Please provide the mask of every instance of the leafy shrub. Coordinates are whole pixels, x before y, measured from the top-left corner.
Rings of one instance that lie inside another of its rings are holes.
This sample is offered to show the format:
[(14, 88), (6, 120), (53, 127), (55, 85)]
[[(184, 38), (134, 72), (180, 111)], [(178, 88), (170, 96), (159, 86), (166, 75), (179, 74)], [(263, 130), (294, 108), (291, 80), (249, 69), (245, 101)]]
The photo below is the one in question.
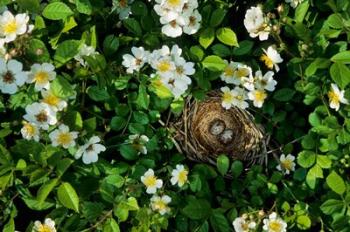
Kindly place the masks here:
[[(90, 0), (58, 1), (24, 0), (2, 0), (0, 13), (0, 227), (4, 232), (19, 231), (214, 231), (218, 232), (235, 231), (348, 231), (350, 217), (349, 158), (350, 130), (349, 86), (350, 81), (349, 20), (350, 4), (347, 0), (287, 0), (247, 1), (161, 0), (151, 1), (129, 0), (96, 1)], [(224, 154), (219, 154), (216, 165), (192, 162), (178, 151), (171, 122), (182, 113), (188, 95), (202, 101), (210, 90), (221, 91), (223, 108), (238, 107), (250, 111), (258, 124), (262, 124), (274, 147), (267, 151), (267, 163), (250, 166), (239, 160), (231, 160)]]

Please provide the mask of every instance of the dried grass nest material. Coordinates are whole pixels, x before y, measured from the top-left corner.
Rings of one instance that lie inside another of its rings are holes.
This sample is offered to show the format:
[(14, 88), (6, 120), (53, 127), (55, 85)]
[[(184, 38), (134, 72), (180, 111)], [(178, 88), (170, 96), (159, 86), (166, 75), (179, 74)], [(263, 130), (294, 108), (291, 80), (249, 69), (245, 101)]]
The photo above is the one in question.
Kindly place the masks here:
[(233, 107), (228, 110), (224, 109), (221, 104), (221, 97), (219, 91), (212, 91), (207, 96), (205, 100), (200, 102), (192, 98), (188, 98), (182, 114), (180, 118), (172, 125), (176, 130), (176, 134), (174, 138), (176, 140), (178, 149), (187, 155), (189, 159), (200, 162), (207, 162), (215, 164), (217, 156), (221, 154), (226, 154), (232, 159), (245, 161), (247, 165), (258, 163), (263, 163), (267, 157), (267, 144), (269, 139), (265, 134), (263, 128), (255, 123), (253, 117), (248, 111)]

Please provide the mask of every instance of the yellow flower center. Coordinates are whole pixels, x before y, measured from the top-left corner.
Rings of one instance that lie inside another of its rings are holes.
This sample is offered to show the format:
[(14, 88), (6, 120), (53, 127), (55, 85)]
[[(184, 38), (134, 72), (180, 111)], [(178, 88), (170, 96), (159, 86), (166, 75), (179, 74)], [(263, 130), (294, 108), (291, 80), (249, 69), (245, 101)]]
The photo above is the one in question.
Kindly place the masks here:
[(245, 68), (238, 68), (238, 69), (235, 73), (236, 76), (240, 78), (245, 77), (249, 75), (249, 69)]
[(267, 96), (265, 92), (263, 91), (256, 91), (254, 95), (255, 95), (255, 99), (258, 101), (264, 101)]
[(18, 28), (16, 21), (14, 20), (9, 21), (7, 24), (4, 25), (3, 29), (5, 34), (12, 34), (16, 32), (17, 30), (17, 26)]
[(178, 177), (178, 181), (180, 185), (183, 185), (187, 180), (187, 176), (188, 172), (185, 170), (183, 170), (179, 172)]
[(48, 82), (49, 80), (49, 74), (47, 72), (43, 71), (40, 71), (36, 73), (35, 76), (35, 81), (40, 84), (44, 84)]
[(273, 69), (273, 64), (274, 64), (272, 60), (265, 54), (261, 56), (260, 60), (264, 62), (266, 66), (270, 69)]
[(168, 72), (170, 70), (171, 66), (169, 62), (167, 61), (162, 61), (158, 63), (157, 68), (160, 72)]
[(65, 145), (67, 145), (71, 143), (72, 139), (72, 137), (70, 133), (68, 132), (64, 133), (60, 133), (58, 136), (57, 140), (58, 144)]
[(58, 106), (58, 105), (60, 101), (60, 99), (54, 95), (52, 94), (50, 94), (46, 96), (43, 100), (43, 102), (48, 104), (49, 105), (54, 106)]
[(233, 77), (232, 76), (234, 75), (235, 71), (232, 67), (228, 66), (227, 66), (224, 71), (225, 76)]
[(42, 225), (38, 228), (38, 232), (52, 232), (53, 230), (47, 225)]
[(24, 128), (26, 132), (29, 136), (33, 136), (35, 133), (36, 132), (36, 128), (32, 125), (30, 123), (26, 123), (24, 126)]
[(223, 94), (223, 98), (222, 96), (224, 102), (232, 102), (234, 98), (234, 97), (231, 93), (227, 92)]
[(155, 203), (155, 208), (161, 211), (166, 209), (167, 207), (167, 205), (163, 200), (159, 199), (161, 200), (157, 200)]
[(244, 97), (242, 95), (238, 95), (237, 94), (236, 99), (240, 101), (244, 100)]
[(281, 161), (281, 165), (284, 169), (288, 170), (292, 170), (293, 162), (294, 161), (290, 160), (287, 159), (285, 160), (282, 162)]
[(338, 94), (337, 94), (333, 91), (329, 91), (328, 94), (328, 96), (331, 102), (333, 102), (337, 104), (340, 102), (340, 98)]
[(280, 232), (282, 230), (282, 226), (281, 223), (275, 220), (274, 220), (270, 222), (269, 225), (269, 231), (274, 232)]
[(179, 6), (181, 2), (181, 0), (168, 0), (167, 3), (169, 6), (174, 7)]
[(145, 179), (144, 183), (146, 186), (147, 187), (151, 187), (156, 186), (156, 181), (157, 181), (156, 177), (152, 175), (153, 176), (147, 176)]

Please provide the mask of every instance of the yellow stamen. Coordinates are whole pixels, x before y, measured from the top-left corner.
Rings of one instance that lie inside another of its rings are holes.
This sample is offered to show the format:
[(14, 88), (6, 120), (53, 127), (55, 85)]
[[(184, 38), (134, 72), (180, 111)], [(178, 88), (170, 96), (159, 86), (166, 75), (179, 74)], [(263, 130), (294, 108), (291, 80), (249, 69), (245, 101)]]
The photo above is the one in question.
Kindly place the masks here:
[(263, 101), (265, 100), (267, 96), (265, 92), (263, 91), (255, 91), (255, 94), (254, 95), (256, 100), (259, 101)]
[(266, 66), (270, 69), (273, 69), (273, 65), (274, 65), (273, 61), (265, 54), (261, 56), (260, 60), (264, 62)]
[(234, 76), (235, 71), (232, 67), (228, 66), (227, 66), (224, 71), (225, 76), (229, 76), (230, 77)]
[(48, 82), (49, 80), (49, 75), (48, 73), (43, 71), (40, 71), (36, 73), (34, 78), (36, 82), (40, 84), (44, 84)]
[(162, 199), (158, 200), (153, 204), (155, 204), (155, 208), (161, 211), (166, 209), (167, 208), (167, 204), (162, 200), (160, 200)]
[(32, 125), (30, 123), (26, 123), (24, 126), (25, 131), (26, 131), (29, 136), (33, 136), (35, 134), (36, 130), (36, 128)]
[(57, 140), (58, 144), (65, 145), (67, 145), (71, 143), (72, 142), (72, 138), (71, 134), (67, 132), (68, 133), (60, 133), (58, 136)]
[(329, 100), (334, 103), (337, 104), (339, 104), (340, 100), (340, 98), (338, 94), (337, 94), (333, 91), (329, 91), (328, 94)]
[(16, 32), (17, 30), (18, 25), (17, 24), (15, 20), (12, 20), (10, 21), (6, 24), (4, 25), (3, 30), (5, 34), (12, 34)]
[(176, 7), (180, 5), (181, 1), (182, 0), (168, 0), (167, 3), (170, 7)]
[(169, 62), (167, 61), (162, 61), (158, 63), (157, 68), (160, 72), (168, 72), (170, 70), (171, 66)]
[(287, 159), (285, 160), (282, 162), (281, 161), (281, 166), (286, 170), (292, 170), (293, 162), (294, 161), (290, 160)]
[(60, 99), (54, 95), (52, 94), (50, 94), (46, 96), (43, 100), (44, 103), (46, 103), (51, 106), (55, 106), (57, 107), (60, 101)]
[(238, 69), (235, 73), (236, 76), (240, 78), (245, 77), (249, 75), (249, 69), (245, 68), (238, 68)]
[(270, 222), (269, 225), (269, 231), (274, 232), (280, 232), (282, 229), (281, 223), (275, 220), (274, 220)]
[(155, 176), (147, 176), (144, 181), (144, 183), (147, 187), (151, 187), (156, 186), (156, 182), (157, 178), (156, 180)]
[(233, 98), (234, 100), (234, 97), (231, 93), (227, 92), (226, 92), (222, 94), (224, 95), (223, 96), (222, 99), (223, 97), (223, 102), (230, 102), (228, 103), (232, 102)]
[(185, 183), (187, 180), (187, 176), (188, 172), (185, 170), (181, 171), (180, 171), (178, 175), (178, 181), (180, 185), (186, 184)]

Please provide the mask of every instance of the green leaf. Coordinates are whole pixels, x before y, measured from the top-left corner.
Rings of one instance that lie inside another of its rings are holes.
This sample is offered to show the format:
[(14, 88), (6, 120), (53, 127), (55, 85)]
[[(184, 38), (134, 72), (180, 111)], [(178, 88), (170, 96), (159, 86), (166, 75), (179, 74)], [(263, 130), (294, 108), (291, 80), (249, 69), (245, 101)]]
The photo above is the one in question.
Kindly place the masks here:
[(299, 152), (297, 160), (298, 164), (304, 168), (308, 168), (312, 166), (315, 163), (316, 159), (316, 153), (315, 153), (312, 151), (305, 150), (301, 152)]
[(203, 66), (211, 71), (223, 71), (226, 66), (226, 64), (223, 59), (217, 56), (211, 55), (212, 56), (207, 56), (202, 62)]
[(204, 56), (204, 52), (200, 46), (192, 46), (190, 49), (190, 51), (193, 58), (194, 56), (195, 61), (199, 61), (198, 62), (202, 60)]
[(77, 11), (80, 13), (88, 15), (91, 15), (93, 8), (89, 0), (75, 0), (75, 3), (77, 7)]
[(125, 127), (127, 122), (125, 118), (118, 116), (116, 116), (112, 118), (110, 125), (112, 130), (118, 131), (124, 128)]
[(74, 89), (73, 89), (71, 84), (63, 77), (62, 76), (58, 76), (51, 82), (50, 86), (50, 90), (52, 90), (53, 94), (58, 97), (64, 99), (66, 99), (74, 95), (75, 93)]
[(77, 54), (78, 54), (79, 50), (80, 41), (76, 40), (65, 40), (65, 41), (59, 44), (56, 51), (54, 56), (54, 60), (56, 65), (56, 67), (60, 67), (65, 64), (70, 60)]
[(215, 32), (213, 28), (207, 28), (200, 33), (199, 40), (200, 45), (206, 49), (207, 48), (211, 45), (215, 38)]
[(221, 155), (217, 157), (217, 165), (218, 171), (219, 171), (221, 175), (225, 175), (227, 172), (229, 168), (230, 163), (229, 158), (225, 155)]
[(138, 36), (142, 36), (142, 30), (140, 25), (138, 21), (132, 18), (128, 18), (123, 21), (124, 26), (131, 32)]
[(238, 160), (237, 160), (233, 162), (231, 168), (231, 170), (233, 177), (237, 177), (236, 178), (241, 175), (242, 171), (243, 171), (244, 167), (242, 162)]
[(283, 88), (278, 90), (274, 93), (273, 98), (276, 100), (282, 102), (290, 101), (292, 98), (293, 100), (293, 98), (295, 94), (295, 90), (287, 88)]
[(38, 12), (40, 9), (40, 0), (16, 0), (16, 3), (21, 7), (23, 11), (28, 11), (34, 13), (38, 13)]
[(326, 169), (330, 168), (332, 164), (332, 161), (327, 157), (329, 156), (323, 155), (317, 155), (317, 163), (321, 168)]
[(120, 232), (120, 230), (119, 226), (116, 221), (112, 218), (108, 218), (105, 222), (103, 226), (103, 232)]
[(297, 223), (298, 228), (303, 229), (301, 230), (306, 230), (310, 228), (311, 226), (311, 222), (310, 218), (306, 215), (300, 215), (302, 216), (298, 216), (296, 221)]
[(37, 199), (40, 203), (44, 203), (44, 202), (50, 193), (56, 185), (57, 184), (59, 179), (57, 178), (53, 179), (52, 179), (41, 186), (38, 191), (37, 195)]
[(214, 231), (215, 232), (229, 232), (230, 230), (230, 225), (227, 220), (223, 213), (222, 213), (217, 210), (215, 210), (211, 216), (210, 219), (210, 223)]
[(201, 199), (191, 198), (188, 202), (188, 204), (184, 207), (182, 211), (185, 215), (191, 219), (198, 220), (204, 219), (208, 217), (211, 213), (211, 207), (208, 201)]
[(296, 22), (301, 22), (299, 23), (303, 22), (304, 19), (307, 12), (308, 12), (309, 6), (309, 2), (307, 1), (305, 1), (301, 3), (296, 9), (295, 13), (295, 17), (294, 17)]
[(330, 70), (330, 74), (335, 83), (342, 89), (344, 89), (350, 82), (350, 78), (348, 78), (350, 75), (350, 71), (348, 67), (344, 64), (342, 63), (336, 62), (331, 66)]
[(138, 157), (138, 151), (133, 148), (130, 144), (124, 144), (120, 146), (120, 153), (122, 156), (123, 157), (127, 160), (136, 160)]
[(147, 87), (141, 84), (139, 87), (138, 96), (136, 102), (140, 107), (144, 109), (148, 109), (148, 107), (150, 102), (150, 98), (147, 92), (146, 88)]
[(66, 207), (67, 208), (71, 209), (78, 213), (79, 213), (79, 198), (74, 188), (67, 182), (66, 182), (64, 183), (63, 183), (59, 186), (57, 196), (58, 194), (58, 198), (62, 205)]
[(34, 62), (50, 62), (50, 55), (44, 43), (40, 40), (32, 38), (33, 39), (30, 39), (26, 47), (26, 51), (25, 54), (27, 58)]
[(346, 188), (343, 178), (334, 171), (332, 171), (328, 176), (326, 179), (326, 182), (331, 189), (338, 194), (341, 195), (345, 192)]
[(90, 98), (95, 101), (105, 101), (109, 99), (110, 97), (110, 96), (106, 89), (99, 88), (98, 86), (90, 86), (87, 90), (87, 92)]
[(219, 26), (222, 22), (225, 16), (227, 11), (221, 8), (216, 9), (212, 14), (209, 23), (211, 27), (215, 27)]
[(216, 35), (219, 40), (220, 41), (225, 44), (231, 46), (239, 47), (238, 40), (237, 42), (237, 37), (235, 33), (232, 29), (225, 27), (226, 28), (221, 28), (216, 31)]
[(347, 64), (350, 64), (350, 51), (345, 51), (338, 53), (331, 57), (331, 61), (336, 62)]
[(305, 73), (306, 76), (311, 76), (315, 74), (318, 69), (324, 69), (328, 68), (331, 62), (330, 63), (329, 59), (321, 58), (317, 58), (306, 68)]
[(332, 213), (337, 213), (342, 211), (344, 207), (345, 206), (343, 201), (334, 199), (330, 199), (326, 201), (319, 207), (324, 214), (329, 215), (334, 214)]
[(73, 15), (73, 11), (64, 3), (60, 2), (55, 2), (48, 4), (44, 9), (42, 14), (43, 14), (44, 17), (51, 20), (61, 20), (66, 18), (71, 15)]
[(4, 226), (2, 232), (11, 232), (15, 231), (15, 226), (14, 219), (11, 217), (9, 221)]
[(330, 15), (325, 22), (325, 24), (327, 24), (331, 27), (337, 29), (342, 29), (344, 25), (343, 22), (342, 16), (340, 14), (336, 13), (331, 15)]
[(233, 53), (233, 55), (240, 56), (245, 55), (250, 53), (254, 45), (254, 42), (249, 40), (246, 40), (239, 42), (239, 46), (234, 48)]
[(141, 1), (135, 1), (131, 6), (131, 10), (134, 15), (145, 16), (147, 16), (148, 12), (147, 5)]
[(103, 43), (103, 50), (106, 56), (110, 56), (112, 55), (118, 50), (119, 46), (119, 40), (116, 36), (112, 35), (108, 35), (105, 39)]
[(323, 178), (323, 172), (320, 166), (316, 164), (308, 171), (306, 178), (306, 182), (311, 189), (315, 189), (316, 185), (316, 179), (319, 178)]

